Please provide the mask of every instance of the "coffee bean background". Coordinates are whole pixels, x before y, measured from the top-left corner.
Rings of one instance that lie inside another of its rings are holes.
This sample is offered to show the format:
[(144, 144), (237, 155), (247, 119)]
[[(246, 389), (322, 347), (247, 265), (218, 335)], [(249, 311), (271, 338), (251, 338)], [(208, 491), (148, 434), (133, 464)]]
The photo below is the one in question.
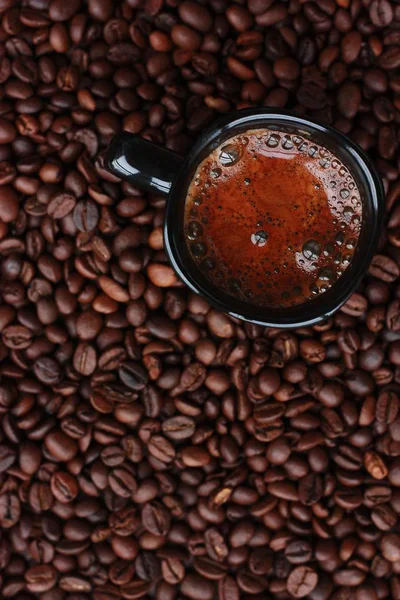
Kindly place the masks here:
[[(0, 597), (18, 600), (282, 600), (295, 598), (346, 600), (400, 599), (400, 160), (400, 2), (392, 0), (0, 0)], [(146, 195), (104, 171), (104, 153), (111, 136), (125, 129), (185, 155), (198, 135), (217, 115), (248, 106), (283, 107), (333, 125), (362, 146), (372, 157), (385, 183), (387, 214), (379, 249), (359, 290), (331, 320), (317, 326), (288, 332), (245, 324), (217, 312), (179, 283), (163, 252), (162, 226), (165, 198)]]

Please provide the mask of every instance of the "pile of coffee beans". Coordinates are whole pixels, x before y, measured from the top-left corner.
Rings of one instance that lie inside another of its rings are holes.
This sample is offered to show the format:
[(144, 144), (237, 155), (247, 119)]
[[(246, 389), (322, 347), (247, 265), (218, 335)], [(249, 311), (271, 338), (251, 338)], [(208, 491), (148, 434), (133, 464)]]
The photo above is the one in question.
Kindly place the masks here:
[[(400, 2), (385, 0), (0, 0), (0, 598), (18, 600), (291, 600), (369, 600), (400, 599), (400, 177), (399, 147), (400, 97)], [(126, 129), (184, 154), (213, 118), (237, 108), (262, 105), (286, 108), (336, 126), (360, 144), (375, 161), (387, 191), (387, 217), (380, 245), (365, 281), (341, 311), (322, 325), (290, 331), (264, 328), (230, 319), (184, 288), (168, 264), (163, 250), (162, 227), (165, 198), (145, 195), (105, 171), (103, 154), (112, 135)]]

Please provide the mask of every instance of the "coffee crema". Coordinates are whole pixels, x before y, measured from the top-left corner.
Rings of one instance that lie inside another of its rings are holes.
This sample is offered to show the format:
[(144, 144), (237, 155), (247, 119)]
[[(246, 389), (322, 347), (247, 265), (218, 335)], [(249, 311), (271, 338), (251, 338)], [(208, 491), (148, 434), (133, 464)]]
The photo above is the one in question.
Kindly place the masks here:
[(184, 230), (187, 247), (194, 262), (209, 281), (229, 295), (262, 306), (275, 308), (299, 305), (327, 291), (342, 275), (351, 263), (358, 241), (362, 220), (362, 202), (357, 184), (346, 166), (326, 148), (298, 135), (270, 129), (257, 129), (236, 135), (225, 141), (200, 163), (188, 190), (185, 208)]

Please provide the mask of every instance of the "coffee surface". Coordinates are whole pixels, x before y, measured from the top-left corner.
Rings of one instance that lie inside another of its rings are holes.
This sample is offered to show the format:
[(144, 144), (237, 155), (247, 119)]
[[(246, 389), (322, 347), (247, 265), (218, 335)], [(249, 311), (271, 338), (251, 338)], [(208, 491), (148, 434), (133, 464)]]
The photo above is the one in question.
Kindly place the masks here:
[(362, 205), (359, 191), (353, 176), (342, 162), (327, 149), (299, 135), (268, 129), (258, 129), (239, 134), (225, 141), (200, 164), (189, 187), (185, 211), (185, 237), (192, 258), (210, 281), (228, 294), (261, 306), (282, 307), (298, 305), (328, 290), (341, 276), (350, 264), (356, 248), (362, 221)]

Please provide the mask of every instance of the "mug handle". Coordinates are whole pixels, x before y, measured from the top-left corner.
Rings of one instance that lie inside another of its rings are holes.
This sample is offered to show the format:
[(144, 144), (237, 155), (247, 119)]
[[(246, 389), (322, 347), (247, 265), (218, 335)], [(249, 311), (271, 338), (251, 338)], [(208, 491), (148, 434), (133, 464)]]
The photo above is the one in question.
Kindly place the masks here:
[(111, 140), (106, 153), (106, 167), (117, 177), (127, 180), (141, 190), (163, 195), (168, 195), (185, 159), (175, 152), (159, 146), (134, 134), (124, 132), (117, 135)]

